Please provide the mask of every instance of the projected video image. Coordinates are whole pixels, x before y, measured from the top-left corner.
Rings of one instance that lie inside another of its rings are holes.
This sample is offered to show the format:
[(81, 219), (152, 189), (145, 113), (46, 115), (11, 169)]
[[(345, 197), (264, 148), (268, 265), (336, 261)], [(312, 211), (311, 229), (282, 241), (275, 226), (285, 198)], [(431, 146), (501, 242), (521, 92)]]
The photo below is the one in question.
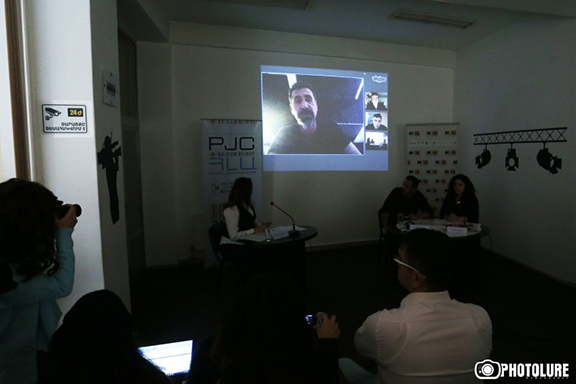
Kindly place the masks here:
[(353, 78), (286, 74), (274, 74), (262, 73), (264, 113), (267, 118), (265, 129), (265, 154), (344, 154), (361, 155), (364, 151), (363, 140), (355, 141), (363, 127), (363, 100), (357, 96), (363, 90), (363, 78)]
[(374, 92), (365, 92), (366, 100), (366, 111), (387, 111), (387, 95), (382, 93)]
[(388, 150), (388, 130), (387, 126), (382, 122), (387, 121), (387, 112), (366, 112), (366, 121), (370, 122), (366, 127), (366, 150)]
[[(387, 170), (387, 135), (377, 135), (377, 145), (367, 138), (367, 129), (387, 129), (388, 119), (388, 108), (387, 75), (352, 71), (262, 66), (261, 80), (262, 85), (263, 141), (264, 171), (276, 170), (296, 171), (303, 170)], [(385, 154), (381, 153), (372, 155), (373, 159), (367, 159), (370, 149), (386, 150)]]
[(382, 132), (370, 131), (366, 131), (366, 146), (367, 150), (388, 150), (388, 138), (386, 133)]

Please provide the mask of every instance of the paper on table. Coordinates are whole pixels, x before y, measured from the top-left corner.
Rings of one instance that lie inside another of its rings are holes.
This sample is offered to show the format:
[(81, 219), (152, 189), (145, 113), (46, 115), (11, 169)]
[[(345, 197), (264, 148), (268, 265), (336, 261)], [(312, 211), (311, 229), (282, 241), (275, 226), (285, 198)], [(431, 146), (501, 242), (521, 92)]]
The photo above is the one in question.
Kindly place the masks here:
[[(292, 226), (280, 226), (273, 228), (270, 230), (272, 237), (273, 240), (284, 238), (289, 236), (289, 231), (293, 230), (292, 229)], [(298, 231), (304, 231), (307, 229), (302, 227), (297, 226), (294, 228)]]
[(264, 233), (257, 233), (259, 234), (254, 233), (254, 234), (247, 235), (242, 237), (240, 240), (245, 240), (257, 242), (263, 242), (267, 239), (266, 238)]
[[(289, 236), (289, 231), (292, 231), (292, 226), (280, 226), (269, 229), (270, 237), (271, 235), (271, 240), (276, 240), (284, 238)], [(266, 241), (266, 237), (264, 233), (260, 234), (253, 234), (242, 237), (242, 240), (247, 240), (257, 242), (262, 242)], [(294, 228), (298, 231), (304, 231), (307, 229), (302, 227), (297, 226)]]

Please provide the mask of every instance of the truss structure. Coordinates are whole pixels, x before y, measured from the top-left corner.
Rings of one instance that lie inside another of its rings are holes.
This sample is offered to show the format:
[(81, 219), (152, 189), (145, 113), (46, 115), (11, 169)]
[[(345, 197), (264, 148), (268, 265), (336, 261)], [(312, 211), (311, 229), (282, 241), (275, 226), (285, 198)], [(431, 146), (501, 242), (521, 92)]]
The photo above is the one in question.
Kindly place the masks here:
[(482, 145), (507, 144), (511, 145), (515, 144), (530, 143), (540, 143), (567, 142), (564, 134), (568, 127), (560, 127), (558, 128), (550, 128), (542, 129), (524, 130), (508, 131), (479, 134), (474, 134), (474, 145)]

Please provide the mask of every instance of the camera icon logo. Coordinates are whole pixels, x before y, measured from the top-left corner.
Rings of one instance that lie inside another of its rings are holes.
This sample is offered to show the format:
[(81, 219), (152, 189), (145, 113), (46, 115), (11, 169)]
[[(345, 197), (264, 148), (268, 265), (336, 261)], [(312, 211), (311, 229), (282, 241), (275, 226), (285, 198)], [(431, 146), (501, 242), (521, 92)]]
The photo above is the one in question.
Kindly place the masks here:
[(501, 373), (501, 368), (500, 363), (493, 361), (489, 359), (484, 360), (476, 363), (474, 371), (477, 378), (484, 380), (494, 380), (499, 378)]

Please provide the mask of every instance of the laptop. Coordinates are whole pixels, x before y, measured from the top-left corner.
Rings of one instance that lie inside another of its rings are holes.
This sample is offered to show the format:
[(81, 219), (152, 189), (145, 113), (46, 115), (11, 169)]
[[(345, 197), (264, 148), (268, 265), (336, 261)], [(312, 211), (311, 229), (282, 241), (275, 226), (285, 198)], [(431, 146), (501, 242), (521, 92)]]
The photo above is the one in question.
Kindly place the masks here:
[(185, 376), (188, 372), (191, 364), (192, 354), (193, 340), (187, 340), (178, 342), (146, 346), (139, 348), (141, 355), (151, 362), (161, 370), (167, 377), (178, 376)]

